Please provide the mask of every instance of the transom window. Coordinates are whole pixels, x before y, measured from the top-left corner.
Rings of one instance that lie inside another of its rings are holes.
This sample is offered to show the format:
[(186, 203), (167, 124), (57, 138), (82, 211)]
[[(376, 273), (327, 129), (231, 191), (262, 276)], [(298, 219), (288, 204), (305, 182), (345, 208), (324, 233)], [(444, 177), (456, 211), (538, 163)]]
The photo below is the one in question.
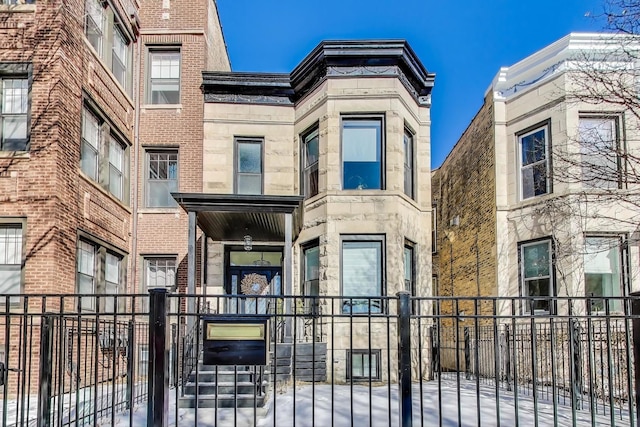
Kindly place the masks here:
[[(622, 239), (618, 236), (588, 236), (585, 238), (584, 265), (585, 295), (589, 297), (619, 297), (624, 296), (622, 274)], [(596, 298), (591, 300), (589, 310), (605, 312), (607, 302), (603, 299)], [(622, 311), (622, 299), (608, 299), (609, 311)]]
[(382, 118), (363, 118), (343, 117), (342, 122), (342, 159), (343, 189), (383, 189), (383, 173)]
[[(0, 295), (20, 294), (22, 288), (21, 284), (22, 270), (23, 246), (23, 232), (21, 224), (0, 224)], [(0, 303), (4, 303), (5, 299), (1, 297)]]
[(312, 197), (318, 194), (318, 186), (319, 174), (318, 170), (319, 150), (319, 136), (318, 129), (316, 128), (303, 136), (303, 148), (304, 170), (304, 176), (303, 180), (304, 190), (304, 195), (307, 197)]
[(585, 188), (600, 188), (607, 189), (620, 187), (621, 181), (620, 166), (618, 150), (617, 119), (609, 117), (579, 117), (579, 134), (582, 174), (582, 183)]
[(0, 151), (26, 151), (28, 144), (28, 79), (24, 78), (1, 78), (1, 88), (2, 92), (1, 97), (0, 113), (1, 129)]
[(236, 138), (236, 157), (235, 178), (236, 194), (263, 194), (263, 170), (262, 157), (263, 143), (262, 139)]
[(171, 195), (172, 192), (178, 191), (178, 152), (175, 150), (168, 150), (164, 151), (151, 151), (147, 152), (146, 207), (160, 207), (164, 208), (178, 206)]
[(525, 199), (549, 193), (550, 191), (548, 153), (548, 124), (532, 130), (518, 136), (520, 157), (521, 198)]
[(375, 298), (383, 295), (383, 258), (384, 236), (343, 236), (341, 250), (341, 268), (342, 292), (344, 296), (342, 308), (343, 313), (381, 313), (383, 309), (381, 299)]
[(150, 63), (148, 101), (151, 104), (180, 104), (180, 70), (181, 54), (179, 49), (154, 49), (149, 52)]
[(520, 244), (519, 249), (520, 253), (519, 262), (520, 262), (522, 287), (521, 290), (523, 297), (533, 297), (523, 299), (523, 308), (525, 313), (531, 313), (532, 308), (534, 313), (549, 313), (552, 306), (550, 299), (539, 298), (542, 297), (550, 297), (554, 296), (553, 281), (552, 248), (551, 240), (540, 241)]

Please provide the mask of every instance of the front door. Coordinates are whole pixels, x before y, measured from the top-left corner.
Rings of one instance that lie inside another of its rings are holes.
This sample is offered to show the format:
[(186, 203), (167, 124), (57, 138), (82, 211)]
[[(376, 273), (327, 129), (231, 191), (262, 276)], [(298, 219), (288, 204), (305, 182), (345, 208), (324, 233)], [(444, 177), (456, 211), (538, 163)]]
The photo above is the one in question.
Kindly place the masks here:
[(276, 299), (264, 298), (260, 298), (260, 296), (269, 295), (281, 295), (281, 267), (263, 266), (228, 266), (227, 285), (227, 293), (239, 297), (229, 298), (227, 305), (227, 313), (241, 313), (264, 314), (268, 312), (270, 303), (275, 303)]

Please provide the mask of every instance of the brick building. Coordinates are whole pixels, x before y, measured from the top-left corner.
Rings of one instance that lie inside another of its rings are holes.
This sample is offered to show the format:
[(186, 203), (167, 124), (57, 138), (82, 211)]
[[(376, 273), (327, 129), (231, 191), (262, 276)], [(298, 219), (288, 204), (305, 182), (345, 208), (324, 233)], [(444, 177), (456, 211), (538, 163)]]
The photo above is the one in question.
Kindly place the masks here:
[[(433, 266), (437, 271), (438, 294), (445, 296), (477, 296), (538, 297), (534, 300), (521, 300), (520, 310), (525, 313), (567, 312), (566, 304), (550, 302), (545, 296), (596, 296), (588, 310), (605, 311), (606, 306), (599, 296), (617, 297), (638, 290), (638, 204), (635, 198), (638, 182), (633, 170), (639, 152), (637, 116), (605, 92), (612, 102), (594, 102), (585, 96), (585, 89), (594, 82), (586, 77), (586, 72), (605, 69), (616, 70), (620, 80), (637, 72), (634, 62), (621, 62), (623, 49), (636, 48), (632, 39), (604, 34), (571, 34), (512, 66), (502, 68), (487, 91), (483, 105), (441, 167), (433, 172), (433, 196), (437, 214), (437, 240)], [(621, 300), (609, 302), (609, 310), (622, 310)], [(473, 312), (472, 303), (462, 303), (458, 310)], [(573, 309), (585, 310), (582, 305)]]

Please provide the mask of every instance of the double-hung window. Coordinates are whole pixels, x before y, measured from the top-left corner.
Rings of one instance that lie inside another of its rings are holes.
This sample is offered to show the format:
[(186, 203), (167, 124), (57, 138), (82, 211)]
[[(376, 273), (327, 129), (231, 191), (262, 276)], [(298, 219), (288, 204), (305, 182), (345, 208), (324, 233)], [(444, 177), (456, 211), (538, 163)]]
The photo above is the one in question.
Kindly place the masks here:
[(98, 170), (101, 134), (101, 126), (95, 115), (85, 108), (83, 111), (81, 160), (81, 168), (83, 172), (95, 181), (98, 179)]
[[(144, 262), (145, 273), (142, 293), (147, 293), (149, 289), (155, 289), (159, 288), (168, 290), (169, 292), (175, 290), (176, 284), (176, 260), (175, 256), (152, 256), (150, 257), (145, 257)], [(149, 309), (146, 298), (143, 303), (143, 310), (147, 310)]]
[(147, 156), (146, 207), (172, 208), (177, 205), (170, 193), (178, 191), (178, 150), (155, 150), (147, 152)]
[(404, 160), (404, 193), (409, 197), (413, 199), (415, 197), (414, 178), (414, 138), (409, 130), (405, 129), (403, 138)]
[(85, 107), (83, 111), (82, 122), (82, 136), (80, 165), (82, 172), (119, 200), (128, 201), (128, 151), (127, 146), (119, 141), (115, 136), (115, 128), (111, 127), (95, 114)]
[(123, 88), (128, 89), (127, 83), (129, 71), (130, 43), (118, 27), (114, 27), (113, 35), (112, 58), (112, 72), (117, 81), (120, 83)]
[(343, 189), (383, 189), (383, 121), (381, 117), (342, 117), (342, 167)]
[(619, 188), (621, 184), (620, 163), (618, 154), (619, 148), (617, 126), (618, 119), (611, 117), (579, 117), (579, 125), (580, 163), (582, 170), (582, 183), (585, 188), (614, 189)]
[(256, 195), (263, 194), (263, 139), (237, 138), (236, 143), (235, 187), (236, 194), (249, 194)]
[(1, 131), (0, 151), (26, 151), (28, 146), (28, 78), (1, 77), (2, 88), (0, 111)]
[[(122, 269), (123, 255), (112, 250), (100, 244), (83, 238), (78, 241), (76, 258), (77, 266), (77, 293), (84, 296), (80, 297), (80, 305), (81, 309), (89, 311), (113, 312), (117, 310), (117, 295), (122, 290), (124, 281), (124, 273)], [(105, 295), (100, 300), (100, 306), (97, 306), (96, 296), (85, 296), (94, 294)]]
[[(21, 294), (23, 249), (23, 230), (21, 224), (0, 224), (0, 295)], [(0, 303), (4, 303), (5, 299), (1, 297)]]
[(303, 282), (303, 294), (305, 297), (305, 314), (309, 314), (313, 315), (317, 314), (319, 306), (318, 298), (319, 294), (319, 248), (317, 240), (316, 242), (303, 248), (304, 273)]
[[(404, 290), (410, 293), (412, 297), (416, 296), (415, 268), (415, 259), (414, 250), (415, 246), (409, 242), (405, 242), (403, 253), (404, 281), (405, 288)], [(415, 315), (417, 308), (415, 299), (412, 303), (412, 311)]]
[(180, 104), (180, 72), (181, 54), (179, 49), (151, 49), (149, 52), (149, 61), (150, 67), (148, 85), (149, 85), (148, 96), (148, 102), (151, 104)]
[(318, 129), (316, 126), (314, 129), (302, 136), (303, 148), (303, 181), (304, 195), (308, 198), (317, 195), (319, 190), (318, 188), (319, 174), (318, 168), (319, 154), (319, 136)]
[(549, 164), (549, 125), (546, 124), (518, 135), (519, 147), (520, 173), (520, 185), (521, 199), (526, 199), (545, 194), (550, 193)]
[(341, 247), (341, 273), (343, 301), (342, 308), (343, 313), (381, 313), (383, 309), (383, 304), (380, 298), (384, 292), (384, 269), (383, 265), (384, 259), (384, 236), (349, 235), (351, 236), (342, 236)]
[[(618, 236), (585, 236), (584, 264), (585, 296), (590, 297), (608, 297), (608, 307), (610, 311), (622, 311), (622, 300), (614, 297), (623, 297), (623, 289), (622, 270), (623, 251), (622, 239)], [(589, 310), (603, 313), (606, 309), (606, 303), (604, 299), (591, 298)]]
[(548, 313), (552, 310), (553, 306), (551, 299), (546, 297), (554, 297), (553, 262), (553, 252), (551, 239), (544, 240), (524, 243), (519, 244), (519, 255), (521, 286), (521, 292), (523, 299), (523, 311), (526, 313)]
[(104, 35), (104, 31), (106, 19), (105, 10), (100, 0), (86, 0), (85, 7), (86, 7), (85, 16), (85, 34), (89, 42), (93, 47), (100, 57), (102, 53)]

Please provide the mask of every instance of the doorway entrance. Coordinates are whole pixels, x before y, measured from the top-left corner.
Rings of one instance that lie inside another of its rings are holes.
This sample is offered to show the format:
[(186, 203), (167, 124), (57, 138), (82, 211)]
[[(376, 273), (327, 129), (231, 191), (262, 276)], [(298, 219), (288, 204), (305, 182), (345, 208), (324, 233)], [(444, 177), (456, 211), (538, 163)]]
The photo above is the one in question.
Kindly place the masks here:
[(226, 313), (239, 313), (264, 314), (268, 312), (270, 303), (276, 301), (270, 298), (260, 298), (269, 295), (281, 295), (282, 261), (282, 247), (255, 248), (251, 251), (245, 251), (241, 248), (229, 247), (225, 252), (225, 294), (236, 296), (227, 300)]

